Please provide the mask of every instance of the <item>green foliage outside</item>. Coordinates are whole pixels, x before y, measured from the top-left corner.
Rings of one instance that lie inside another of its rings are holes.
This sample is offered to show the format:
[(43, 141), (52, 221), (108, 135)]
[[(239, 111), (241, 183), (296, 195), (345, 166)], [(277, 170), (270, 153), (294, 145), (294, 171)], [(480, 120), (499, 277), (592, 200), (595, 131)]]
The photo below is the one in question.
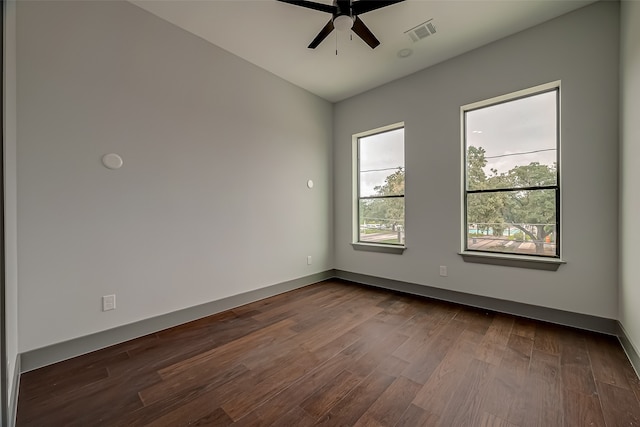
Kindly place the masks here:
[[(360, 201), (360, 225), (373, 224), (394, 231), (398, 231), (398, 227), (404, 226), (404, 198), (401, 197), (397, 198), (365, 199)], [(377, 196), (385, 196), (404, 195), (405, 175), (403, 167), (398, 167), (395, 172), (387, 176), (383, 185), (374, 187)]]
[[(467, 194), (467, 224), (478, 224), (478, 231), (483, 231), (481, 224), (490, 224), (494, 235), (501, 236), (507, 227), (514, 227), (521, 231), (513, 235), (516, 240), (531, 240), (536, 244), (536, 253), (544, 253), (544, 243), (548, 236), (554, 237), (556, 218), (555, 190), (523, 190), (499, 192)], [(467, 151), (467, 190), (478, 190), (543, 186), (555, 185), (557, 178), (557, 167), (555, 163), (550, 166), (534, 162), (527, 165), (516, 166), (507, 172), (499, 174), (494, 168), (488, 176), (483, 169), (487, 164), (484, 148), (470, 146)], [(485, 231), (490, 226), (485, 226)]]
[[(499, 192), (467, 194), (467, 224), (477, 224), (476, 233), (470, 233), (469, 237), (483, 237), (490, 233), (495, 236), (502, 236), (506, 228), (517, 228), (519, 231), (503, 238), (510, 240), (535, 242), (537, 253), (544, 253), (544, 244), (548, 235), (550, 240), (555, 241), (556, 205), (554, 190), (524, 190)], [(518, 165), (503, 174), (492, 168), (489, 175), (483, 171), (487, 164), (486, 153), (482, 147), (469, 146), (467, 153), (467, 190), (505, 189), (554, 185), (557, 179), (557, 167), (555, 163), (551, 166), (533, 162), (527, 165)], [(360, 222), (362, 234), (372, 234), (381, 232), (376, 227), (397, 232), (398, 227), (404, 227), (404, 198), (383, 198), (360, 200)], [(386, 177), (384, 184), (373, 188), (378, 196), (404, 195), (405, 179), (405, 170), (399, 166), (395, 172)]]

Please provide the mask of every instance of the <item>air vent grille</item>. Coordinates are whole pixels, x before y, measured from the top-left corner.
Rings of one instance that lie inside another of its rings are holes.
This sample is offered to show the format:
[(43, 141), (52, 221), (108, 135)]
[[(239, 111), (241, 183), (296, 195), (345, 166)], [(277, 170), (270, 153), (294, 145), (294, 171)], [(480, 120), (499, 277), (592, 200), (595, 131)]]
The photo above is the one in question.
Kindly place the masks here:
[(421, 24), (406, 31), (405, 32), (411, 39), (414, 42), (416, 42), (426, 38), (436, 33), (436, 28), (433, 22), (433, 18)]

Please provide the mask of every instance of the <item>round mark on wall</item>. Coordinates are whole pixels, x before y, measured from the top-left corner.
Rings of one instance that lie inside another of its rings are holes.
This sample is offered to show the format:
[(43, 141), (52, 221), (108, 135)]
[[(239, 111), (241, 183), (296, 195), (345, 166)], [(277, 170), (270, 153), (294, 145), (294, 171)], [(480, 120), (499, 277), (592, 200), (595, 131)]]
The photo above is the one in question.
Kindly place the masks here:
[(118, 169), (123, 166), (123, 161), (121, 157), (119, 155), (112, 153), (108, 154), (107, 154), (102, 157), (102, 162), (104, 166), (110, 169)]

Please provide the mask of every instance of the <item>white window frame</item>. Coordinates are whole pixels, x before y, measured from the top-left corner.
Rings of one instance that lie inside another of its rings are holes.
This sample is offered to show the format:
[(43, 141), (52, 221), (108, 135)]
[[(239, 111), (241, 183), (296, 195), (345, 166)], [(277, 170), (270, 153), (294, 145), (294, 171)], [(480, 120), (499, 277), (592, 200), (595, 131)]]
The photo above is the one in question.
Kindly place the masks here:
[[(557, 81), (514, 92), (489, 99), (461, 106), (460, 111), (461, 137), (461, 224), (460, 254), (466, 262), (470, 262), (547, 270), (557, 270), (560, 265), (565, 263), (561, 256), (563, 244), (562, 233), (562, 187), (560, 170), (561, 164), (561, 81)], [(558, 193), (556, 207), (556, 220), (558, 225), (557, 238), (558, 249), (556, 257), (531, 255), (515, 253), (505, 253), (475, 250), (467, 249), (466, 197), (467, 193), (466, 170), (466, 143), (465, 114), (471, 111), (544, 93), (557, 90), (557, 121), (556, 125), (557, 157), (557, 189)]]
[[(359, 183), (360, 177), (359, 171), (360, 167), (359, 162), (359, 139), (374, 135), (399, 129), (405, 129), (405, 122), (399, 122), (352, 135), (352, 170), (353, 174), (352, 179), (352, 246), (355, 250), (396, 254), (402, 254), (406, 248), (406, 236), (404, 242), (400, 244), (376, 243), (359, 241), (359, 204), (360, 198)], [(405, 216), (404, 221), (406, 225), (406, 204), (405, 207)], [(405, 164), (405, 184), (406, 182), (406, 162)], [(406, 201), (406, 189), (403, 196)]]

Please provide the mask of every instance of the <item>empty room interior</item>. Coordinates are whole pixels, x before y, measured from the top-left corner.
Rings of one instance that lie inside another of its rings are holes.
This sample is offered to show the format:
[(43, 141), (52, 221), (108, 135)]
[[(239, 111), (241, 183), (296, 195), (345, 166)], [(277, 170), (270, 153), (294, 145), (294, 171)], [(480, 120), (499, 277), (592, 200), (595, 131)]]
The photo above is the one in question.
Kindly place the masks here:
[(3, 2), (3, 142), (2, 421), (7, 425), (502, 425), (640, 425), (640, 196), (640, 1), (318, 1), (319, 7), (297, 1), (258, 0), (164, 1), (7, 1)]

